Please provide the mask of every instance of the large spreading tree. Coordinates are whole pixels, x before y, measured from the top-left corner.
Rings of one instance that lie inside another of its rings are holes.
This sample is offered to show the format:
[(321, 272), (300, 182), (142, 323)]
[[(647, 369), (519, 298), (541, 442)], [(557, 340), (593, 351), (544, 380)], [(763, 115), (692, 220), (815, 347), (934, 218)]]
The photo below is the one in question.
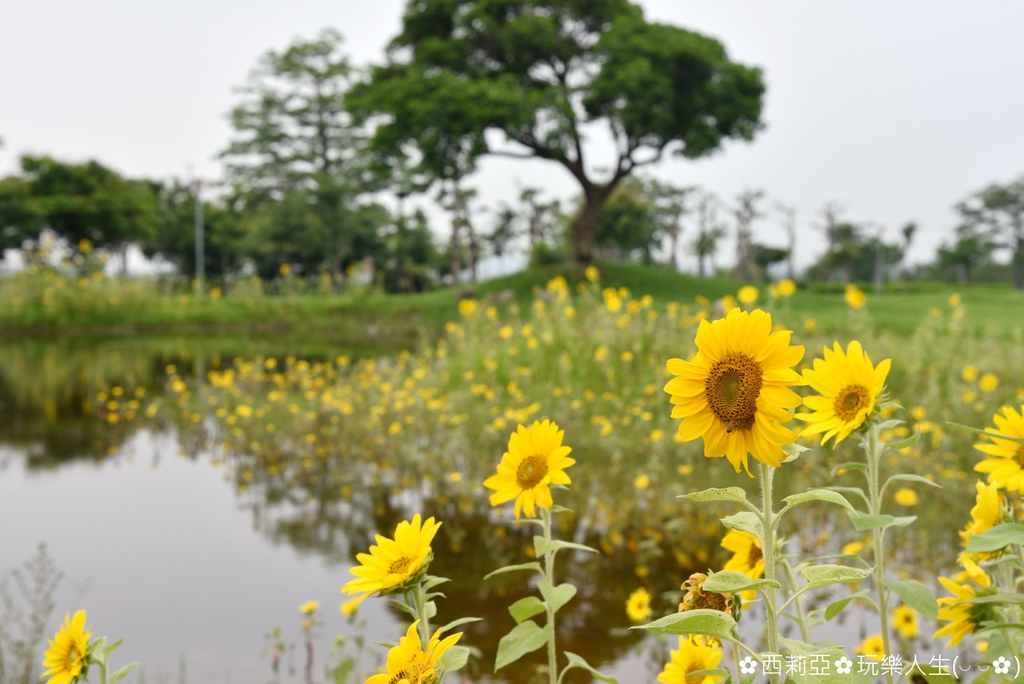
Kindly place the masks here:
[(967, 199), (957, 204), (956, 209), (962, 218), (962, 225), (970, 226), (986, 240), (1011, 252), (1012, 279), (1015, 289), (1024, 290), (1024, 175), (1016, 180), (1005, 185), (993, 184), (977, 192)]
[[(759, 131), (764, 87), (760, 69), (732, 62), (719, 41), (678, 27), (646, 21), (640, 8), (627, 0), (412, 0), (406, 10), (401, 33), (390, 42), (386, 64), (373, 69), (369, 79), (348, 97), (353, 112), (378, 124), (373, 142), (378, 151), (416, 149), (424, 169), (440, 179), (460, 177), (473, 170), (475, 159), (484, 154), (551, 160), (567, 169), (579, 183), (584, 200), (572, 226), (577, 262), (591, 261), (600, 208), (619, 184), (637, 168), (655, 163), (670, 153), (693, 159), (712, 154), (729, 138), (749, 140)], [(598, 121), (605, 123), (617, 150), (610, 170), (600, 175), (587, 152), (586, 135)]]

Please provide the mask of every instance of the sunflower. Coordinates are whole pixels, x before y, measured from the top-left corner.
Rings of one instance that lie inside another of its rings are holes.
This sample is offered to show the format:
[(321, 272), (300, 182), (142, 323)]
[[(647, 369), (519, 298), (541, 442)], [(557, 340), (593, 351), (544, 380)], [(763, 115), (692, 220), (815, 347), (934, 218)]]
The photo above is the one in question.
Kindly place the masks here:
[(976, 443), (975, 448), (989, 456), (974, 467), (977, 472), (988, 473), (988, 482), (1011, 491), (1024, 491), (1024, 444), (995, 436), (996, 434), (1013, 437), (1024, 438), (1024, 404), (1018, 413), (1008, 406), (1004, 406), (993, 418), (996, 427), (987, 427), (985, 432), (993, 434), (984, 436), (985, 441)]
[(892, 622), (893, 627), (898, 631), (901, 636), (906, 639), (912, 639), (918, 635), (919, 626), (916, 612), (910, 606), (902, 605), (894, 610)]
[(712, 640), (701, 636), (693, 635), (681, 636), (679, 638), (679, 648), (670, 652), (670, 661), (658, 676), (657, 681), (663, 684), (713, 684), (722, 680), (722, 677), (709, 675), (700, 678), (696, 681), (689, 674), (693, 672), (717, 668), (723, 658), (723, 652), (719, 645)]
[(682, 601), (679, 605), (679, 612), (701, 609), (717, 610), (732, 615), (738, 622), (740, 618), (738, 609), (741, 601), (735, 601), (732, 593), (718, 593), (705, 590), (703, 585), (709, 579), (705, 573), (693, 573), (680, 587), (685, 592)]
[(431, 542), (441, 524), (431, 517), (421, 524), (421, 515), (416, 513), (411, 522), (405, 521), (398, 524), (393, 540), (376, 534), (377, 545), (371, 546), (368, 553), (356, 554), (360, 565), (350, 568), (350, 573), (358, 577), (344, 584), (341, 591), (350, 594), (362, 594), (354, 601), (347, 604), (351, 610), (372, 593), (388, 594), (405, 586), (427, 566), (432, 556)]
[(865, 638), (860, 645), (855, 648), (855, 653), (863, 656), (867, 660), (873, 660), (880, 663), (885, 655), (884, 650), (884, 642), (881, 634), (876, 634)]
[(804, 347), (789, 345), (791, 331), (772, 332), (771, 316), (760, 310), (748, 312), (732, 309), (725, 318), (713, 322), (701, 321), (695, 340), (698, 351), (691, 363), (677, 358), (667, 361), (668, 372), (676, 376), (664, 386), (674, 405), (672, 418), (685, 418), (679, 428), (679, 439), (687, 442), (703, 436), (705, 457), (727, 457), (737, 472), (743, 467), (749, 474), (748, 453), (760, 462), (776, 467), (780, 466), (785, 456), (782, 445), (794, 442), (798, 435), (780, 424), (793, 418), (789, 409), (799, 406), (802, 399), (789, 387), (806, 383), (790, 368), (803, 358)]
[(304, 603), (299, 606), (299, 612), (305, 615), (308, 615), (316, 611), (319, 607), (319, 601), (309, 601)]
[[(968, 584), (960, 584), (945, 577), (938, 577), (940, 583), (955, 596), (939, 598), (938, 619), (949, 623), (934, 633), (933, 639), (948, 635), (950, 646), (955, 646), (966, 636), (977, 630), (979, 624), (993, 618), (991, 604), (968, 602), (978, 596), (977, 590)], [(981, 573), (979, 585), (987, 588), (990, 582), (985, 574)]]
[(421, 645), (421, 641), (417, 632), (418, 620), (411, 624), (405, 636), (401, 638), (399, 644), (390, 649), (387, 659), (386, 672), (374, 675), (367, 679), (365, 684), (431, 684), (438, 680), (437, 670), (438, 664), (445, 652), (461, 638), (462, 633), (457, 633), (439, 641), (440, 629), (435, 632), (424, 651)]
[(650, 616), (652, 611), (650, 607), (651, 595), (643, 588), (639, 588), (629, 595), (626, 605), (626, 611), (629, 618), (632, 622), (638, 623), (646, 621)]
[(85, 630), (86, 611), (76, 611), (73, 616), (66, 615), (64, 624), (50, 642), (50, 647), (44, 654), (43, 667), (49, 668), (40, 677), (49, 677), (47, 684), (69, 684), (78, 680), (88, 663), (88, 642), (91, 634)]
[(813, 369), (805, 369), (803, 375), (809, 385), (820, 394), (804, 398), (803, 404), (814, 412), (797, 414), (797, 418), (808, 423), (800, 435), (810, 435), (825, 433), (821, 440), (822, 444), (834, 436), (836, 445), (862, 425), (875, 408), (875, 403), (884, 386), (892, 361), (886, 358), (875, 367), (857, 340), (853, 340), (845, 353), (837, 341), (832, 349), (824, 347), (824, 359), (814, 359)]
[(561, 445), (564, 434), (553, 421), (545, 420), (541, 422), (536, 421), (528, 428), (520, 424), (510, 438), (508, 448), (497, 467), (497, 474), (486, 479), (483, 486), (496, 491), (490, 495), (490, 502), (493, 507), (515, 498), (514, 511), (517, 520), (524, 509), (527, 517), (535, 517), (535, 506), (548, 509), (553, 505), (550, 484), (570, 484), (571, 480), (564, 470), (576, 462), (567, 455), (572, 451), (570, 447)]
[[(765, 573), (765, 564), (760, 541), (754, 534), (739, 530), (729, 530), (722, 540), (721, 545), (725, 549), (734, 553), (733, 557), (724, 565), (723, 569), (729, 571), (737, 571), (753, 579), (760, 579)], [(740, 592), (745, 608), (756, 596), (756, 590), (751, 589)]]

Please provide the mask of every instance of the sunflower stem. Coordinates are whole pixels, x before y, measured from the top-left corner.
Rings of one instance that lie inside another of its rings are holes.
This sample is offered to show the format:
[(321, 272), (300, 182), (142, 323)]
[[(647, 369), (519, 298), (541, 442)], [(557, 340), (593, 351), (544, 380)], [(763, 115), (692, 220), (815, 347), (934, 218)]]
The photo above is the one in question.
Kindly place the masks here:
[[(885, 570), (884, 539), (885, 527), (873, 533), (873, 544), (875, 565), (874, 582), (878, 598), (878, 605), (883, 646), (883, 655), (892, 654), (888, 615), (888, 592), (884, 586)], [(863, 444), (867, 453), (870, 514), (880, 516), (882, 500), (879, 482), (880, 478), (881, 457), (885, 447), (879, 436), (880, 429), (877, 423), (871, 425), (867, 432)], [(885, 672), (887, 684), (893, 684), (892, 671), (887, 668)]]
[[(763, 558), (765, 565), (765, 580), (776, 581), (775, 552), (775, 539), (776, 535), (772, 488), (775, 469), (764, 463), (759, 463), (762, 498), (763, 532), (761, 541)], [(761, 588), (764, 597), (767, 626), (768, 652), (772, 654), (779, 654), (779, 641), (778, 618), (776, 607), (776, 588), (769, 584)], [(771, 684), (779, 684), (782, 678), (776, 674), (770, 674)]]
[[(809, 643), (811, 641), (808, 627), (806, 624), (806, 614), (799, 596), (795, 592), (792, 601), (795, 605), (798, 617), (797, 621), (800, 629), (802, 641)], [(782, 564), (791, 591), (797, 592), (796, 580), (789, 562), (785, 560)]]
[[(547, 624), (549, 631), (547, 643), (548, 666), (549, 680), (550, 684), (557, 684), (557, 658), (555, 624), (555, 613), (549, 602), (545, 601)], [(549, 548), (552, 540), (551, 529), (551, 514), (549, 509), (541, 508), (544, 538), (547, 543), (544, 558), (544, 575), (550, 586), (554, 587), (554, 571), (555, 553)]]
[(419, 623), (420, 638), (422, 644), (428, 644), (430, 639), (429, 618), (426, 610), (425, 599), (423, 588), (423, 578), (415, 585), (413, 592), (413, 604), (409, 603), (408, 596), (406, 596), (406, 604), (412, 608)]

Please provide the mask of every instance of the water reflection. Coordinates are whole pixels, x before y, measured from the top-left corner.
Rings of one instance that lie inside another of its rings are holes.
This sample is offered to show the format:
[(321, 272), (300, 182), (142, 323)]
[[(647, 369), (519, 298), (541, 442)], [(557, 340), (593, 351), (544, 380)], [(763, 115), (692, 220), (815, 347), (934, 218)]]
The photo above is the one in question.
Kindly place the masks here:
[[(485, 620), (466, 626), (463, 640), (485, 654), (473, 681), (526, 682), (540, 655), (508, 673), (489, 675), (499, 639), (514, 625), (506, 607), (529, 591), (515, 574), (481, 581), (498, 566), (526, 561), (532, 552), (532, 526), (512, 524), (508, 508), (491, 509), (480, 483), (494, 470), (514, 423), (542, 416), (536, 393), (524, 389), (529, 376), (495, 361), (454, 368), (435, 352), (360, 359), (360, 353), (327, 352), (329, 345), (290, 346), (288, 355), (274, 355), (271, 340), (78, 341), (67, 339), (49, 343), (10, 343), (0, 346), (0, 444), (25, 455), (28, 471), (56, 471), (71, 464), (123, 459), (144, 431), (164, 436), (183, 457), (217, 467), (255, 531), (303, 556), (347, 565), (381, 533), (387, 534), (416, 511), (443, 520), (433, 571), (452, 579), (439, 606), (440, 623), (469, 614)], [(625, 599), (633, 589), (644, 585), (655, 597), (655, 612), (671, 612), (679, 598), (672, 593), (689, 574), (722, 566), (720, 518), (731, 509), (683, 503), (677, 495), (709, 486), (754, 486), (721, 461), (704, 461), (696, 444), (673, 444), (662, 396), (628, 374), (606, 379), (606, 396), (573, 394), (557, 356), (545, 373), (554, 379), (542, 389), (560, 398), (546, 402), (548, 416), (556, 407), (576, 459), (571, 490), (558, 493), (559, 502), (576, 512), (558, 517), (558, 536), (600, 548), (601, 555), (564, 555), (558, 579), (578, 586), (578, 597), (560, 612), (559, 647), (582, 655), (599, 668), (624, 663), (644, 649), (642, 634), (626, 630)], [(949, 569), (960, 541), (950, 520), (965, 521), (971, 504), (967, 480), (953, 480), (941, 491), (928, 491), (929, 505), (917, 508), (921, 523), (894, 538), (895, 564), (925, 581)], [(832, 510), (809, 509), (789, 522), (794, 546), (805, 557), (834, 553), (857, 536)], [(822, 465), (811, 457), (784, 468), (777, 488), (784, 493), (822, 484)], [(137, 453), (157, 466), (167, 452)], [(917, 456), (937, 463), (939, 454), (926, 450)]]

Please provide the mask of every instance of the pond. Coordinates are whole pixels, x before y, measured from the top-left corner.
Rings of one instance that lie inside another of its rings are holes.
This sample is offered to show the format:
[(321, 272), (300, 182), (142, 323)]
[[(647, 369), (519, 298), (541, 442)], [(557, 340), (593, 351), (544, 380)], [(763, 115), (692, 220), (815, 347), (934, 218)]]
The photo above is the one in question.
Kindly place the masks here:
[[(425, 352), (345, 349), (338, 340), (237, 337), (7, 341), (0, 349), (0, 573), (33, 556), (40, 542), (63, 574), (49, 636), (64, 613), (85, 608), (94, 633), (126, 639), (116, 662), (141, 661), (146, 681), (231, 682), (302, 681), (306, 655), (298, 606), (309, 600), (321, 602), (313, 646), (315, 681), (324, 681), (324, 665), (338, 661), (336, 635), (346, 636), (343, 653), (357, 657), (358, 683), (384, 660), (384, 650), (368, 642), (397, 640), (403, 615), (378, 598), (367, 599), (350, 622), (338, 610), (349, 569), (379, 534), (391, 536), (397, 523), (417, 513), (443, 520), (430, 573), (452, 578), (439, 605), (440, 622), (468, 615), (484, 619), (464, 627), (463, 643), (479, 649), (483, 658), (451, 681), (528, 683), (539, 656), (494, 675), (493, 660), (499, 639), (514, 626), (506, 607), (531, 591), (515, 573), (482, 580), (498, 566), (530, 560), (532, 527), (512, 524), (510, 507), (491, 508), (481, 483), (494, 469), (516, 423), (558, 414), (535, 404), (525, 375), (486, 381), (475, 362), (452, 360), (442, 347)], [(576, 405), (601, 396), (568, 390), (549, 406), (565, 406), (566, 443), (574, 447), (573, 485), (556, 499), (574, 512), (558, 516), (558, 537), (592, 545), (601, 553), (561, 556), (558, 575), (580, 588), (577, 596), (559, 615), (559, 644), (624, 682), (653, 681), (672, 642), (630, 629), (624, 603), (634, 588), (647, 587), (659, 614), (674, 611), (680, 584), (692, 573), (723, 565), (720, 518), (735, 511), (681, 501), (677, 495), (709, 486), (740, 485), (753, 492), (755, 483), (733, 473), (723, 459), (704, 460), (697, 445), (674, 443), (664, 394), (638, 389), (635, 419), (621, 420), (607, 407), (591, 412)], [(971, 484), (930, 491), (915, 532), (894, 537), (895, 566), (927, 582), (951, 570), (959, 541), (955, 530), (969, 517)], [(856, 534), (830, 510), (809, 507), (789, 532), (791, 549), (812, 557), (836, 552)], [(825, 635), (851, 647), (878, 624), (856, 614), (829, 626)], [(823, 470), (808, 459), (782, 472), (778, 491), (798, 491)], [(273, 628), (287, 646), (274, 672)], [(451, 388), (465, 385), (474, 397), (460, 405)], [(474, 405), (488, 402), (506, 407), (489, 413)], [(579, 433), (610, 433), (603, 442)], [(608, 386), (627, 405), (627, 393)]]

